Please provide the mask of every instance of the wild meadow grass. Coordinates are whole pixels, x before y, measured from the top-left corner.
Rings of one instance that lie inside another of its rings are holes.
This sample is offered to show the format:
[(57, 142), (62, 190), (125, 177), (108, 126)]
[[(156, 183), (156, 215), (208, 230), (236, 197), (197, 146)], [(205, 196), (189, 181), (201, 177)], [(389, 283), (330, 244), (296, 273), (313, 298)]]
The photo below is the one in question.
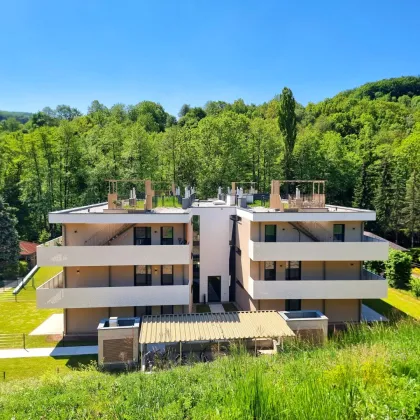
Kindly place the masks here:
[(351, 327), (347, 332), (334, 335), (324, 347), (315, 348), (306, 343), (288, 343), (282, 353), (275, 356), (254, 357), (239, 348), (230, 356), (221, 358), (211, 363), (180, 367), (148, 374), (137, 372), (118, 375), (100, 372), (90, 368), (63, 376), (47, 375), (37, 380), (16, 381), (0, 385), (0, 418), (31, 419), (39, 418), (58, 419), (101, 418), (112, 419), (341, 419), (420, 419), (420, 322), (411, 320), (402, 320), (392, 325)]

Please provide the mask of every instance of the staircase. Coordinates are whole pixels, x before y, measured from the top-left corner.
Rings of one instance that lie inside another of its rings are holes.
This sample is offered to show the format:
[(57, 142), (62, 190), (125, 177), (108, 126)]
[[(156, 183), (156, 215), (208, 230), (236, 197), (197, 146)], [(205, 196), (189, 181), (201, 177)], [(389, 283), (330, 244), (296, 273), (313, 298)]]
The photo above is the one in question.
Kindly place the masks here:
[(136, 224), (124, 224), (115, 226), (113, 225), (108, 225), (103, 229), (97, 232), (85, 241), (84, 245), (91, 246), (97, 246), (110, 245), (112, 241), (116, 239), (126, 232)]
[(315, 242), (320, 242), (320, 239), (316, 236), (309, 230), (305, 227), (303, 223), (299, 222), (289, 222), (290, 226), (291, 225), (297, 230)]
[(289, 222), (290, 226), (291, 225), (300, 232), (315, 242), (329, 242), (333, 241), (333, 236), (332, 232), (328, 231), (323, 225), (317, 222)]

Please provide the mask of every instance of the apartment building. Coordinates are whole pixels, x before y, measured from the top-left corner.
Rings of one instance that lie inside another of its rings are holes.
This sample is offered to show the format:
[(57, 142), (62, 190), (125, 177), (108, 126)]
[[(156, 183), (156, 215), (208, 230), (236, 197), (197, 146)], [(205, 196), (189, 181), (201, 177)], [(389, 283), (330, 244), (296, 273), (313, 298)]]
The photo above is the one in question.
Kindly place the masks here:
[[(300, 181), (301, 188), (311, 194), (302, 194), (298, 188), (294, 194), (280, 194), (280, 186), (288, 183), (274, 180), (267, 205), (255, 206), (253, 200), (264, 197), (253, 190), (246, 194), (234, 184), (224, 196), (219, 189), (218, 199), (201, 201), (194, 198), (188, 190), (181, 207), (153, 206), (154, 191), (150, 182), (146, 184), (144, 208), (138, 208), (138, 200), (131, 195), (126, 206), (113, 189), (106, 203), (49, 213), (49, 222), (62, 224), (63, 237), (38, 247), (38, 266), (62, 266), (64, 271), (37, 289), (37, 305), (42, 308), (64, 308), (65, 334), (94, 334), (101, 319), (112, 316), (129, 317), (151, 314), (191, 313), (194, 303), (205, 303), (234, 301), (239, 309), (248, 311), (263, 310), (318, 310), (327, 316), (330, 323), (357, 322), (361, 321), (361, 300), (365, 298), (382, 298), (387, 296), (387, 280), (363, 269), (363, 260), (386, 260), (388, 253), (388, 242), (364, 236), (364, 222), (375, 220), (375, 212), (371, 211), (326, 205), (322, 181)], [(173, 199), (180, 193), (173, 188)]]

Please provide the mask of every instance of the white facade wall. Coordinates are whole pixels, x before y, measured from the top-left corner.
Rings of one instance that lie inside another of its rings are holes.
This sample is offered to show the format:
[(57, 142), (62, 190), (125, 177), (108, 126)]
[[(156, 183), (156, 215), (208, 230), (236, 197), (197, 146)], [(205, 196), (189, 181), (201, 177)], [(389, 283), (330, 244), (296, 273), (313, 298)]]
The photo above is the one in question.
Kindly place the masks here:
[(250, 239), (249, 246), (249, 257), (255, 261), (353, 261), (376, 260), (386, 260), (388, 257), (388, 242), (290, 242), (255, 242)]
[(250, 277), (249, 281), (248, 292), (253, 299), (269, 300), (274, 299), (367, 299), (386, 298), (388, 286), (386, 279), (378, 280), (310, 280), (288, 281), (256, 281)]
[(190, 299), (190, 287), (187, 285), (180, 285), (160, 286), (102, 287), (76, 288), (52, 289), (37, 289), (37, 308), (83, 308), (114, 307), (151, 306), (180, 305), (189, 305)]
[(38, 266), (62, 266), (66, 267), (77, 266), (112, 266), (135, 265), (164, 265), (189, 264), (191, 259), (190, 245), (150, 245), (146, 246), (126, 245), (119, 246), (85, 246), (37, 247)]
[(194, 207), (191, 209), (194, 215), (200, 216), (200, 302), (204, 302), (204, 294), (207, 301), (208, 291), (208, 276), (221, 276), (221, 301), (229, 301), (229, 286), (230, 282), (229, 273), (229, 263), (230, 247), (229, 243), (230, 237), (230, 216), (236, 214), (236, 207), (229, 207), (216, 206), (212, 207)]

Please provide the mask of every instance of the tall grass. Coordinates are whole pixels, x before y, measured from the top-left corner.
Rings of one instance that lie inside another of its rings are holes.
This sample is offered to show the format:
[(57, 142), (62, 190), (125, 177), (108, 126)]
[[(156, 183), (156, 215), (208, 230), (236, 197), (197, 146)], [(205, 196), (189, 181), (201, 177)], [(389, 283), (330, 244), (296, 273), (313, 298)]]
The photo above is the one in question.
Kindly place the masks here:
[(0, 386), (0, 418), (30, 419), (35, 418), (61, 419), (74, 418), (150, 419), (377, 419), (419, 419), (420, 412), (420, 322), (404, 320), (394, 325), (351, 327), (348, 332), (335, 335), (324, 347), (312, 347), (302, 342), (273, 357), (252, 357), (239, 347), (231, 356), (221, 358), (212, 363), (181, 367), (152, 374), (128, 373), (117, 376), (88, 369), (64, 377), (46, 376), (39, 380), (10, 383)]

